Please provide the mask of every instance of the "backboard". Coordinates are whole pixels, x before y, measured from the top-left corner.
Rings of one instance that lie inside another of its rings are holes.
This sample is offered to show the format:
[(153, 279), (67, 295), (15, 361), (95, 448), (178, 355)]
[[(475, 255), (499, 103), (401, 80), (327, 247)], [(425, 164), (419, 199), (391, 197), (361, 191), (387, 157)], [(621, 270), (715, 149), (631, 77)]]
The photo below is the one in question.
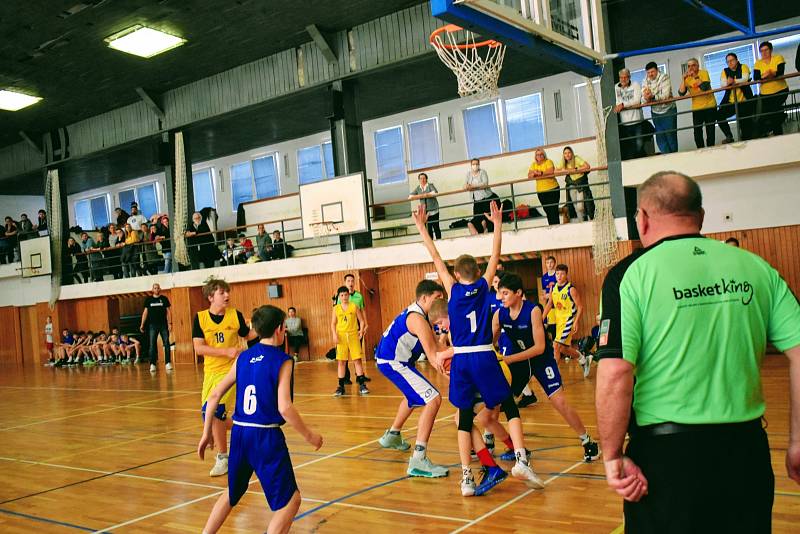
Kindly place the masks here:
[(605, 53), (601, 5), (601, 0), (431, 0), (432, 15), (449, 23), (454, 24), (487, 38), (494, 39), (543, 61), (554, 64), (565, 70), (570, 70), (587, 77), (599, 76), (602, 72), (602, 64)]
[(325, 222), (325, 235), (344, 235), (367, 231), (368, 226), (367, 213), (363, 177), (361, 173), (347, 175), (300, 186), (300, 198), (303, 233), (304, 239), (318, 238), (321, 232), (320, 225)]

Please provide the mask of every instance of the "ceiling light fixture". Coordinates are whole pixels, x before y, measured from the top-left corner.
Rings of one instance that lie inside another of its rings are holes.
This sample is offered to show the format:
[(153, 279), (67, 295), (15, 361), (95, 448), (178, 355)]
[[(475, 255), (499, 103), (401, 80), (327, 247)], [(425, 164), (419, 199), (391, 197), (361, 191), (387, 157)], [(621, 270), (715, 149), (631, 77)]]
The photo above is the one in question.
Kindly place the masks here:
[(42, 98), (25, 94), (10, 90), (0, 90), (0, 109), (8, 111), (17, 111), (24, 108), (39, 102)]
[(140, 25), (135, 25), (111, 36), (105, 39), (109, 47), (118, 50), (145, 58), (149, 58), (182, 45), (187, 41), (183, 38), (168, 34), (161, 31), (150, 28)]

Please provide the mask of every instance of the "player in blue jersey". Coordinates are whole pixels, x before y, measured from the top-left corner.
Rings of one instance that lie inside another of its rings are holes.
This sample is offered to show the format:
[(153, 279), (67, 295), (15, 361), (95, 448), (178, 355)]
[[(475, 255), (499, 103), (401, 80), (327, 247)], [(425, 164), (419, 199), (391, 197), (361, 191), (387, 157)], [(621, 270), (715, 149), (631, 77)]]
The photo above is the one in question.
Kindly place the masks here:
[[(485, 215), (494, 226), (492, 253), (483, 277), (474, 257), (467, 255), (458, 256), (454, 268), (455, 278), (450, 273), (426, 229), (427, 215), (422, 204), (414, 214), (415, 224), (434, 263), (439, 277), (450, 296), (448, 304), (450, 331), (454, 354), (450, 371), (449, 401), (458, 409), (458, 441), (462, 472), (462, 483), (472, 480), (470, 465), (470, 451), (472, 447), (473, 409), (476, 393), (480, 395), (488, 411), (500, 405), (506, 416), (516, 455), (516, 462), (512, 470), (512, 475), (525, 481), (531, 487), (543, 489), (544, 485), (528, 464), (519, 412), (494, 351), (491, 325), (489, 284), (494, 277), (499, 260), (502, 237), (502, 213), (496, 202), (490, 202), (491, 213)], [(475, 495), (482, 495), (507, 477), (507, 473), (497, 465), (488, 469), (482, 481), (475, 491)]]
[[(231, 511), (248, 489), (249, 481), (254, 471), (260, 481), (270, 508), (274, 513), (266, 530), (271, 534), (288, 532), (301, 501), (284, 435), (280, 428), (286, 421), (317, 451), (322, 445), (322, 437), (307, 427), (292, 403), (293, 358), (282, 351), (285, 334), (285, 312), (273, 306), (261, 306), (252, 315), (252, 327), (261, 338), (259, 343), (241, 353), (235, 363), (207, 398), (207, 413), (215, 413), (220, 400), (236, 384), (236, 401), (228, 465), (228, 491), (220, 496), (215, 504), (203, 530), (204, 534), (216, 533)], [(212, 417), (206, 417), (202, 438), (198, 445), (198, 453), (201, 459), (212, 440)]]
[(553, 348), (544, 331), (541, 305), (523, 299), (523, 287), (521, 278), (514, 274), (509, 274), (499, 283), (499, 292), (504, 306), (497, 311), (493, 319), (493, 333), (496, 340), (503, 332), (510, 341), (504, 356), (512, 375), (511, 390), (517, 396), (531, 379), (535, 378), (543, 388), (553, 406), (572, 429), (577, 433), (584, 450), (584, 461), (589, 462), (596, 460), (599, 455), (598, 445), (591, 438), (577, 413), (568, 402), (563, 392), (563, 385), (558, 366), (554, 357)]
[(377, 367), (404, 395), (392, 425), (379, 440), (382, 447), (405, 451), (411, 447), (400, 435), (400, 431), (415, 407), (424, 407), (419, 419), (416, 441), (407, 471), (409, 476), (435, 478), (447, 476), (449, 472), (446, 467), (433, 464), (426, 454), (427, 444), (442, 400), (439, 392), (415, 366), (416, 360), (424, 353), (433, 366), (443, 372), (437, 353), (437, 346), (431, 326), (440, 318), (430, 314), (433, 303), (444, 296), (444, 288), (434, 281), (424, 280), (416, 286), (416, 301), (396, 317), (384, 333), (379, 343), (376, 355)]

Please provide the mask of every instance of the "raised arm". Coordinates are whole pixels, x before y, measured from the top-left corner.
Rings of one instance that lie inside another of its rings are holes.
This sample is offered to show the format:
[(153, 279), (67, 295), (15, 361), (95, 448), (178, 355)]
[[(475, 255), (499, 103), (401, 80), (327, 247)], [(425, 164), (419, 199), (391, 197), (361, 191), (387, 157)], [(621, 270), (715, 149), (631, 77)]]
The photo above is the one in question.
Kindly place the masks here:
[(427, 231), (426, 224), (428, 219), (424, 204), (421, 204), (413, 214), (414, 221), (419, 233), (422, 238), (424, 246), (428, 250), (436, 269), (438, 275), (443, 284), (446, 291), (449, 294), (455, 281), (441, 257), (432, 239)]
[(489, 285), (491, 285), (497, 269), (500, 260), (500, 256), (502, 240), (502, 212), (497, 203), (493, 200), (490, 204), (490, 214), (485, 216), (494, 224), (493, 235), (493, 240), (492, 251), (484, 277)]

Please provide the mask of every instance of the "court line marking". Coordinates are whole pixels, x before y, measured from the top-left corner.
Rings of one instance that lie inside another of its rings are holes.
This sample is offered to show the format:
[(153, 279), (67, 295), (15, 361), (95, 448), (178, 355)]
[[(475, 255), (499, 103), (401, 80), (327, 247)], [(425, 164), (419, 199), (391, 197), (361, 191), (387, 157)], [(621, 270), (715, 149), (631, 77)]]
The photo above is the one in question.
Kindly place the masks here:
[[(450, 534), (456, 534), (469, 528), (513, 504), (536, 491), (535, 489), (528, 489), (528, 490), (480, 516), (474, 519), (465, 525), (451, 532)], [(586, 465), (584, 461), (579, 461), (543, 482), (547, 485), (565, 474), (582, 465)]]
[(309, 509), (304, 512), (297, 515), (293, 518), (293, 522), (296, 522), (318, 511), (326, 508), (332, 505), (345, 500), (368, 492), (372, 490), (387, 486), (410, 478), (407, 474), (405, 476), (393, 479), (359, 489), (355, 491), (325, 502)]
[(8, 427), (0, 428), (0, 432), (1, 432), (34, 426), (68, 419), (78, 417), (103, 413), (110, 411), (122, 409), (128, 406), (135, 406), (165, 400), (169, 400), (189, 395), (191, 393), (185, 393), (161, 398), (120, 405), (115, 407), (69, 415), (56, 418), (49, 419)]
[(79, 525), (47, 518), (4, 509), (0, 509), (0, 513), (24, 518), (49, 524), (52, 524), (89, 532), (94, 532), (93, 528), (86, 527)]
[[(160, 510), (120, 523), (105, 528), (97, 531), (96, 534), (107, 532), (145, 520), (155, 516), (188, 506), (220, 495), (227, 490), (221, 490), (202, 497), (201, 497)], [(373, 443), (377, 443), (380, 439), (375, 439), (364, 443), (350, 447), (328, 455), (294, 466), (295, 470), (338, 456), (359, 448)], [(455, 413), (435, 420), (434, 425), (438, 422), (453, 418)], [(405, 432), (411, 432), (417, 428), (417, 426), (402, 430)], [(249, 481), (248, 486), (254, 483), (258, 478)]]
[[(125, 478), (193, 487), (224, 490), (224, 487), (201, 483), (173, 479), (169, 479), (119, 472), (111, 472), (103, 470), (37, 461), (6, 457), (0, 457), (0, 461), (16, 462), (77, 471), (108, 475)], [(419, 517), (440, 519), (459, 522), (468, 522), (468, 519), (394, 509), (359, 504), (336, 502), (331, 504), (337, 506)], [(314, 503), (326, 503), (330, 501), (302, 496), (302, 500)], [(247, 490), (248, 494), (263, 496), (261, 491)]]

